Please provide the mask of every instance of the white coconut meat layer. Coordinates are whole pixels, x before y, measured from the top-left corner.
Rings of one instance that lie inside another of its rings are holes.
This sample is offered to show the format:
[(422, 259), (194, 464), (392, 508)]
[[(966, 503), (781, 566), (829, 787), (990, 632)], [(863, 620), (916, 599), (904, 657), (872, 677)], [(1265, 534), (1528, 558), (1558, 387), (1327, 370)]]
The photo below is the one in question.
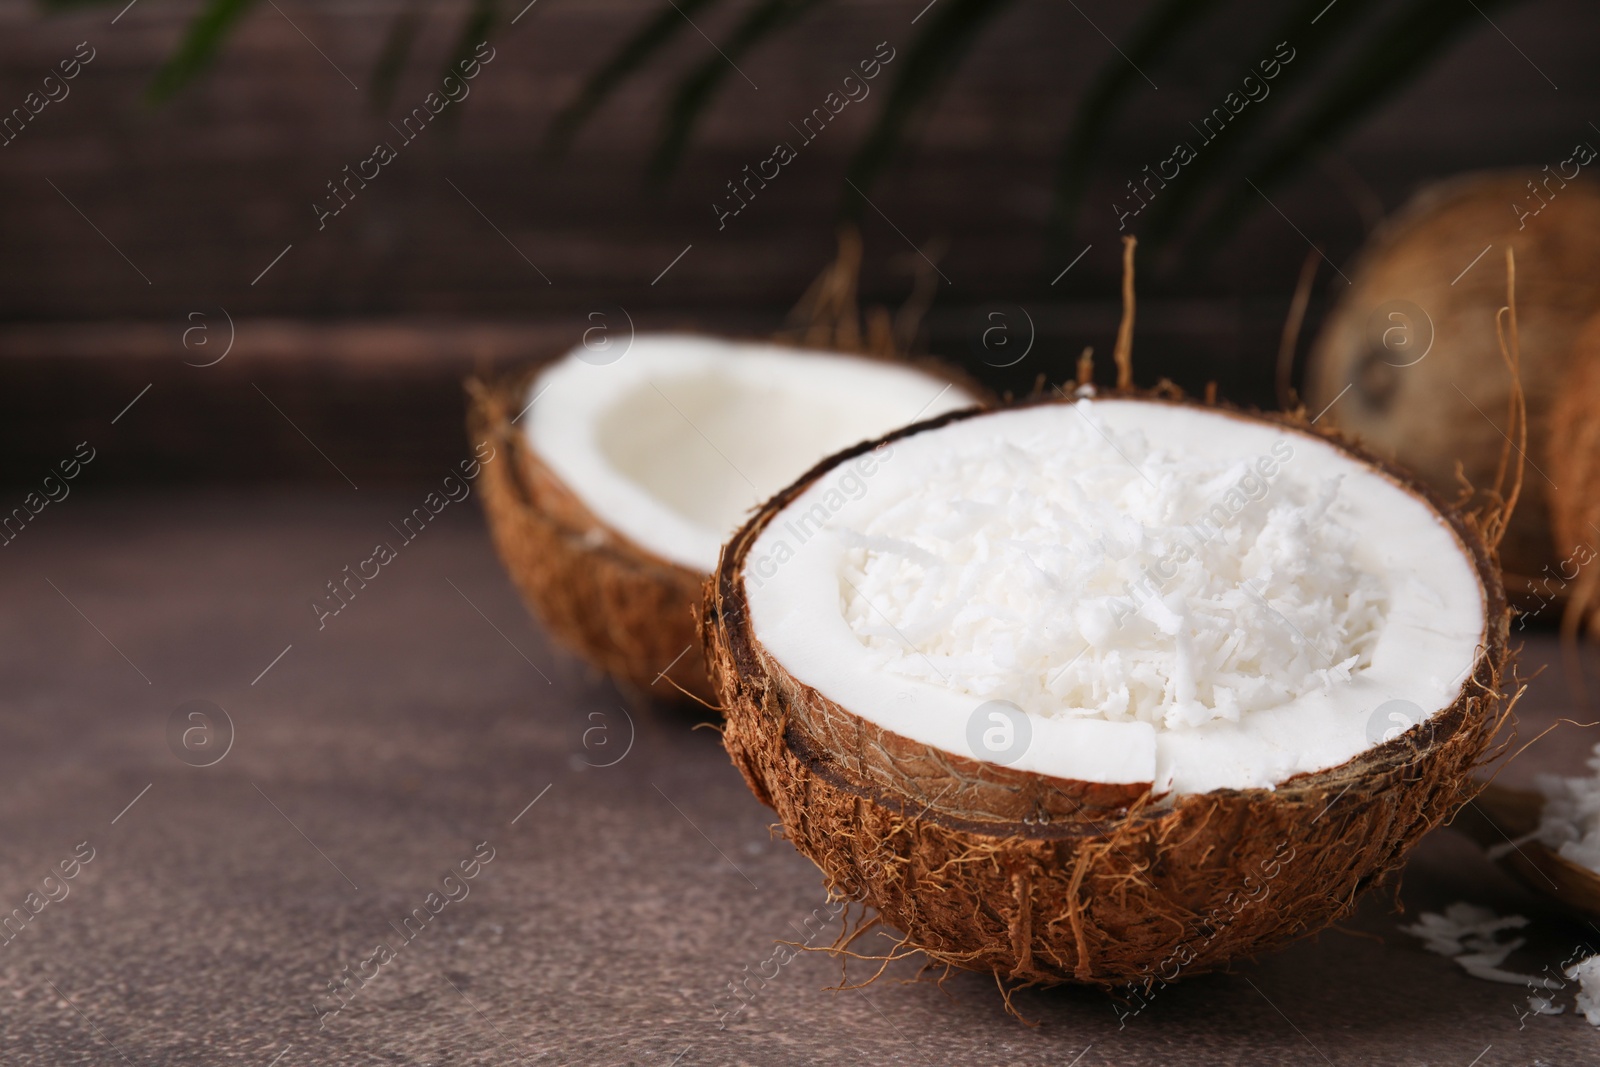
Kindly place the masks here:
[[(1062, 778), (1101, 783), (1152, 783), (1158, 793), (1272, 786), (1298, 773), (1335, 767), (1398, 731), (1392, 708), (1414, 706), (1418, 721), (1454, 702), (1485, 635), (1485, 594), (1471, 558), (1451, 528), (1427, 503), (1378, 471), (1311, 435), (1202, 408), (1126, 400), (1083, 401), (979, 416), (911, 436), (835, 468), (776, 516), (753, 545), (743, 573), (755, 635), (787, 671), (846, 709), (892, 732), (945, 751)], [(1022, 723), (994, 717), (996, 700), (1017, 706)]]
[(753, 509), (828, 455), (911, 422), (972, 405), (975, 398), (961, 388), (915, 368), (862, 357), (759, 343), (738, 343), (691, 335), (638, 335), (620, 357), (579, 346), (538, 375), (526, 399), (525, 433), (533, 450), (603, 523), (663, 559), (707, 574), (716, 567), (720, 546)]

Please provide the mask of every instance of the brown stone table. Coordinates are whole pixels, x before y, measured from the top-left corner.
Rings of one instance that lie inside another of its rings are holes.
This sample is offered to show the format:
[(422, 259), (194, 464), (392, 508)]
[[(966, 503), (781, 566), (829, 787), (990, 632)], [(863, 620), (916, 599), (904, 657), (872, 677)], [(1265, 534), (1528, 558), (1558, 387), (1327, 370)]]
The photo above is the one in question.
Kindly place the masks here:
[[(49, 506), (1, 551), (0, 915), (53, 895), (0, 950), (0, 1061), (9, 1064), (681, 1064), (1239, 1064), (1574, 1065), (1600, 1062), (1600, 1035), (1574, 1015), (1518, 1021), (1523, 991), (1470, 978), (1402, 932), (1389, 894), (1372, 894), (1345, 926), (1270, 956), (1163, 990), (1123, 1026), (1103, 993), (1072, 989), (1018, 994), (1032, 1029), (1006, 1016), (991, 979), (957, 974), (940, 990), (903, 962), (871, 988), (833, 993), (839, 965), (812, 953), (786, 964), (727, 1025), (728, 987), (828, 914), (818, 872), (768, 829), (773, 816), (753, 799), (698, 714), (628, 698), (550, 644), (523, 609), (492, 554), (474, 501), (450, 506), (320, 630), (310, 603), (344, 567), (362, 561), (429, 489), (96, 492), (86, 476), (73, 496)], [(1460, 834), (1445, 829), (1415, 852), (1398, 897), (1411, 914), (1462, 899), (1533, 917), (1530, 947), (1509, 962), (1533, 972), (1600, 932), (1558, 916), (1496, 870)], [(1536, 766), (1578, 771), (1596, 732), (1566, 726), (1531, 749), (1508, 775), (1525, 778)], [(1524, 706), (1524, 736), (1573, 707), (1558, 669), (1535, 680)], [(193, 699), (225, 708), (235, 736), (224, 755), (221, 720), (169, 744), (173, 709)], [(363, 967), (381, 941), (392, 947), (336, 1014), (328, 983)], [(483, 841), (494, 855), (469, 882), (442, 880)], [(44, 880), (86, 841), (94, 856), (70, 882)], [(1529, 644), (1528, 665), (1554, 658), (1545, 637)], [(398, 926), (418, 906), (430, 917), (403, 938)]]

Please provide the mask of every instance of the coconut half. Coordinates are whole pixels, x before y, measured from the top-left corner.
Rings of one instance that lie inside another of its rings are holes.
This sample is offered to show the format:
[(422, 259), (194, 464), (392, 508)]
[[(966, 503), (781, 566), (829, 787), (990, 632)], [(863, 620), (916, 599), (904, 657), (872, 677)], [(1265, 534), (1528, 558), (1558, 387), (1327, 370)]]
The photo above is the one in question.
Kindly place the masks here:
[(822, 867), (831, 892), (869, 904), (932, 959), (1029, 983), (1080, 982), (1146, 988), (1321, 929), (1351, 909), (1356, 894), (1399, 865), (1407, 848), (1473, 793), (1469, 770), (1481, 760), (1499, 719), (1509, 613), (1492, 555), (1475, 526), (1404, 475), (1296, 420), (1127, 393), (936, 418), (830, 459), (761, 508), (726, 547), (705, 607), (704, 635), (733, 760), (800, 850)]
[(475, 382), (471, 432), (507, 450), (511, 461), (486, 466), (485, 505), (498, 551), (531, 606), (558, 638), (605, 671), (663, 695), (675, 695), (663, 678), (704, 699), (711, 696), (694, 624), (702, 587), (717, 561), (719, 547), (755, 507), (826, 455), (911, 422), (975, 404), (979, 392), (934, 369), (885, 359), (699, 336), (640, 334), (624, 349), (578, 347), (533, 373), (495, 387)]

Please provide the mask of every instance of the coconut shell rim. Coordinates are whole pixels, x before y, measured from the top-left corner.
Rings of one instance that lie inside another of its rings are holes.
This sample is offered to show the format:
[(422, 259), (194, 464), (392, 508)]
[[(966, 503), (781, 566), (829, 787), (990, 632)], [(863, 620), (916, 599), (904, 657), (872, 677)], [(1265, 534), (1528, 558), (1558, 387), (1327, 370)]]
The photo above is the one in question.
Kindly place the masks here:
[[(562, 478), (532, 444), (527, 435), (499, 416), (513, 409), (543, 372), (575, 351), (568, 347), (549, 357), (513, 371), (492, 375), (474, 375), (467, 380), (470, 430), (504, 442), (521, 461), (512, 464), (512, 479), (523, 504), (530, 500), (532, 488), (525, 463), (534, 463), (566, 491), (592, 525), (588, 528), (604, 530), (607, 541), (591, 548), (607, 547), (631, 561), (669, 570), (702, 582), (716, 573), (703, 572), (667, 559), (615, 528), (593, 512), (579, 491)], [(758, 344), (900, 366), (963, 389), (975, 399), (973, 404), (958, 411), (974, 413), (995, 408), (1000, 402), (997, 396), (961, 369), (930, 355), (896, 355), (865, 351), (857, 352), (820, 348), (787, 339), (740, 335), (704, 334), (709, 339), (734, 344)], [(589, 531), (552, 517), (565, 536), (584, 539)], [(511, 406), (490, 410), (489, 405), (496, 400), (511, 402)], [(668, 334), (694, 335), (694, 331), (659, 331)]]
[[(1338, 798), (1357, 802), (1447, 744), (1474, 719), (1474, 702), (1482, 693), (1497, 693), (1511, 658), (1508, 603), (1495, 555), (1473, 518), (1399, 466), (1383, 460), (1334, 428), (1315, 429), (1302, 410), (1284, 413), (1191, 399), (1166, 382), (1154, 389), (1094, 389), (1087, 395), (1094, 400), (1129, 400), (1200, 408), (1244, 420), (1270, 423), (1325, 443), (1382, 474), (1387, 480), (1424, 501), (1451, 530), (1477, 575), (1485, 614), (1478, 653), (1455, 699), (1397, 738), (1365, 749), (1334, 767), (1298, 773), (1270, 787), (1216, 789), (1200, 793), (1154, 795), (1144, 782), (1138, 795), (1119, 803), (1078, 806), (1101, 817), (1048, 822), (971, 820), (928, 804), (915, 817), (957, 831), (995, 838), (1045, 842), (1074, 837), (1105, 837), (1104, 823), (1154, 822), (1185, 802), (1199, 798), (1270, 797), (1281, 803), (1316, 798), (1348, 781)], [(1080, 395), (1063, 393), (1058, 397), (1038, 397), (992, 408), (955, 411), (914, 423), (826, 458), (766, 502), (722, 548), (717, 569), (707, 582), (700, 629), (708, 663), (716, 663), (719, 641), (741, 676), (753, 665), (784, 678), (787, 686), (831, 707), (835, 713), (909, 745), (933, 748), (878, 726), (795, 678), (755, 639), (743, 588), (743, 565), (758, 535), (798, 496), (834, 468), (880, 446), (970, 418), (1033, 407), (1074, 403)], [(831, 753), (819, 752), (787, 722), (783, 724), (783, 745), (830, 783), (885, 809), (902, 812), (915, 804), (911, 795), (894, 796), (843, 768)], [(1003, 771), (998, 777), (1040, 782), (1071, 795), (1103, 789), (1103, 785), (1003, 767), (954, 752), (948, 758)], [(1357, 783), (1365, 781), (1373, 788), (1357, 791)]]
[[(556, 357), (494, 378), (477, 377), (469, 380), (471, 429), (507, 446), (513, 457), (509, 479), (517, 492), (519, 505), (529, 508), (535, 491), (529, 469), (541, 471), (562, 487), (589, 523), (585, 529), (561, 517), (547, 514), (547, 518), (566, 539), (583, 543), (585, 551), (619, 557), (631, 564), (671, 571), (695, 581), (704, 581), (705, 574), (661, 557), (611, 526), (593, 512), (580, 494), (553, 470), (523, 432), (503, 416), (512, 408), (504, 404), (509, 400), (512, 406), (527, 394), (528, 388), (543, 370), (557, 359), (563, 358), (565, 352)], [(589, 540), (589, 531), (604, 530), (606, 539), (596, 542)]]

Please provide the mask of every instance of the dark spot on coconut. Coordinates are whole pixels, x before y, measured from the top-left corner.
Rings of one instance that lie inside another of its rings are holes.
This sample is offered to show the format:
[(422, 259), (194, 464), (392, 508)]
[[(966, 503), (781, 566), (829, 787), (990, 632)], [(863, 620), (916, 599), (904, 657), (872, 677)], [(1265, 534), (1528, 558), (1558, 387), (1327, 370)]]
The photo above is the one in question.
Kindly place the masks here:
[[(1556, 535), (1551, 523), (1570, 482), (1544, 458), (1565, 455), (1552, 436), (1555, 420), (1538, 417), (1543, 407), (1569, 392), (1580, 361), (1573, 344), (1588, 317), (1600, 308), (1600, 182), (1575, 180), (1536, 218), (1520, 224), (1507, 204), (1527, 195), (1526, 173), (1508, 169), (1461, 176), (1424, 188), (1374, 235), (1323, 326), (1307, 367), (1307, 407), (1315, 414), (1360, 374), (1376, 325), (1379, 332), (1402, 323), (1373, 323), (1376, 293), (1409, 292), (1424, 304), (1445, 344), (1404, 373), (1405, 401), (1352, 409), (1367, 417), (1359, 429), (1369, 444), (1410, 467), (1447, 498), (1457, 492), (1456, 460), (1474, 486), (1493, 484), (1504, 440), (1496, 423), (1473, 412), (1450, 383), (1472, 392), (1468, 382), (1504, 380), (1505, 372), (1495, 327), (1495, 311), (1506, 302), (1504, 254), (1513, 245), (1518, 269), (1516, 295), (1523, 334), (1521, 377), (1529, 392), (1528, 457), (1550, 476), (1527, 478), (1508, 536), (1499, 546), (1501, 562), (1527, 596), (1526, 579), (1572, 551), (1575, 539)], [(1386, 361), (1402, 365), (1423, 351), (1422, 343), (1413, 356), (1391, 350)], [(1499, 413), (1473, 392), (1474, 400), (1498, 420)], [(1353, 401), (1346, 395), (1334, 412)]]
[(1400, 371), (1391, 361), (1391, 353), (1381, 345), (1375, 345), (1366, 349), (1355, 372), (1355, 391), (1363, 404), (1369, 410), (1380, 415), (1388, 410), (1398, 392)]

